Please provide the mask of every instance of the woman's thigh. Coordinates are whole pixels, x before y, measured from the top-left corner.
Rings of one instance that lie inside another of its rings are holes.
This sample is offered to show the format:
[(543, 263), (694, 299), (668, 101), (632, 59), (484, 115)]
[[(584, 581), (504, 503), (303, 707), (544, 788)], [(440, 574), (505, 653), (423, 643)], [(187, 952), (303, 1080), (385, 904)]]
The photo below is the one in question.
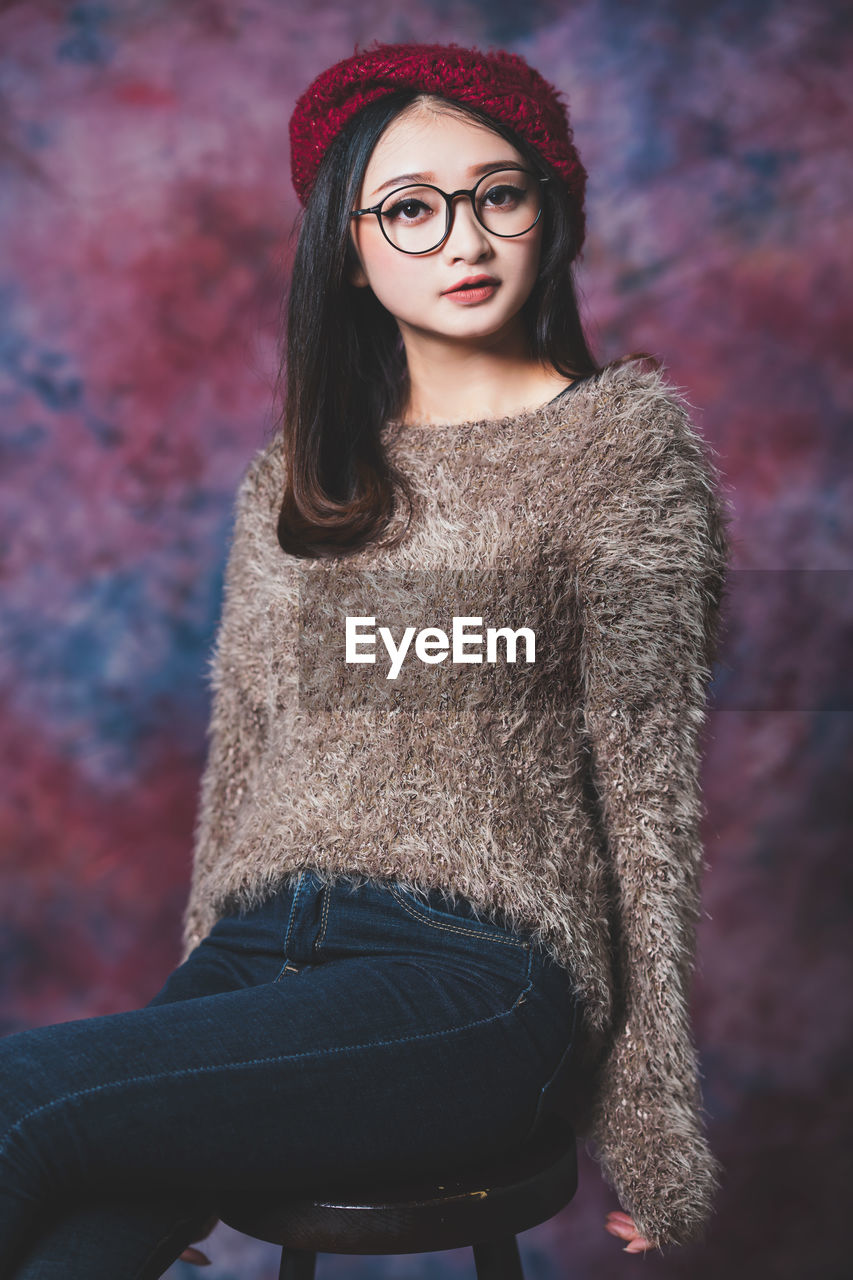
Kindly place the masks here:
[(536, 951), (510, 932), (418, 902), (409, 894), (375, 886), (325, 888), (309, 875), (256, 913), (224, 919), (143, 1009), (33, 1029), (0, 1041), (0, 1078), (9, 1083), (0, 1099), (0, 1173), (13, 1166), (32, 1193), (48, 1196), (68, 1187), (198, 1197), (215, 1211), (217, 1198), (255, 1186), (300, 1187), (377, 1172), (437, 1166), (505, 1148), (529, 1132), (542, 1087), (563, 1051), (574, 1020), (570, 1003)]
[(527, 956), (519, 958), (517, 975), (486, 992), (481, 975), (447, 964), (390, 956), (331, 960), (281, 981), (22, 1032), (0, 1051), (0, 1075), (13, 1081), (0, 1101), (4, 1129), (0, 1158), (38, 1163), (46, 1192), (84, 1183), (145, 1188), (157, 1183), (180, 1190), (190, 1183), (213, 1193), (225, 1183), (292, 1175), (294, 1182), (390, 1161), (433, 1160), (519, 1134), (531, 1120), (543, 1066), (512, 1010), (528, 984)]
[[(0, 1100), (5, 1150), (37, 1152), (53, 1185), (90, 1180), (150, 1187), (154, 1180), (215, 1190), (226, 1182), (291, 1174), (294, 1181), (399, 1161), (430, 1161), (507, 1144), (529, 1128), (555, 1046), (537, 1040), (521, 1002), (534, 999), (537, 953), (502, 930), (475, 920), (454, 919), (397, 893), (361, 886), (353, 893), (306, 878), (283, 902), (266, 951), (251, 947), (253, 921), (225, 921), (175, 974), (163, 994), (141, 1009), (33, 1029), (0, 1042), (0, 1063), (12, 1056), (14, 1084)], [(215, 965), (221, 948), (229, 964), (248, 966), (239, 980), (249, 984), (262, 972), (268, 980), (201, 995), (197, 972)], [(183, 981), (191, 998), (173, 998)], [(265, 929), (271, 914), (260, 912)]]

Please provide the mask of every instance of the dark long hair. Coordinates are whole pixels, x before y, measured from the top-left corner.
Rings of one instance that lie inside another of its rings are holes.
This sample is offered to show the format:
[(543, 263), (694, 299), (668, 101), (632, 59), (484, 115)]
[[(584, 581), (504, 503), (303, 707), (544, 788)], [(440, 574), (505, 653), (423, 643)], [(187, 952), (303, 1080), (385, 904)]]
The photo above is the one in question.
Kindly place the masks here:
[[(370, 156), (385, 128), (406, 107), (423, 93), (404, 89), (365, 106), (336, 137), (324, 155), (301, 222), (286, 303), (286, 349), (276, 382), (276, 395), (284, 377), (285, 397), (281, 419), (285, 457), (285, 485), (277, 525), (278, 542), (288, 554), (314, 558), (341, 557), (381, 538), (403, 494), (411, 515), (413, 496), (408, 478), (387, 457), (379, 435), (385, 421), (399, 416), (409, 391), (405, 351), (397, 322), (369, 289), (350, 284), (347, 273), (358, 261), (351, 241), (349, 212), (355, 205)], [(493, 130), (517, 148), (534, 171), (554, 179), (545, 188), (542, 247), (537, 280), (520, 312), (531, 354), (569, 379), (600, 372), (583, 332), (575, 290), (573, 262), (575, 258), (568, 193), (553, 169), (515, 132), (474, 108), (430, 94), (446, 109), (462, 113)], [(610, 362), (613, 366), (638, 357), (661, 363), (644, 351)], [(381, 543), (391, 547), (403, 539), (407, 526)]]

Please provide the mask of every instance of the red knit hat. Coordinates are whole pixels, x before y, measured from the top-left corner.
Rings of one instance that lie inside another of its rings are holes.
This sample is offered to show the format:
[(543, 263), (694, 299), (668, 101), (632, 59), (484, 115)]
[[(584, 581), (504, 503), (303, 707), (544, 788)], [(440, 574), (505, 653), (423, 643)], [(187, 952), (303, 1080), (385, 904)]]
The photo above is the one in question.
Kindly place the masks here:
[(323, 153), (343, 127), (364, 105), (405, 88), (417, 89), (478, 107), (496, 121), (509, 125), (555, 169), (564, 182), (572, 199), (576, 252), (580, 252), (585, 234), (584, 196), (587, 176), (572, 139), (567, 110), (560, 93), (518, 55), (501, 50), (486, 52), (453, 44), (382, 44), (374, 41), (374, 46), (343, 60), (321, 73), (297, 100), (289, 125), (292, 183), (303, 206), (307, 203)]

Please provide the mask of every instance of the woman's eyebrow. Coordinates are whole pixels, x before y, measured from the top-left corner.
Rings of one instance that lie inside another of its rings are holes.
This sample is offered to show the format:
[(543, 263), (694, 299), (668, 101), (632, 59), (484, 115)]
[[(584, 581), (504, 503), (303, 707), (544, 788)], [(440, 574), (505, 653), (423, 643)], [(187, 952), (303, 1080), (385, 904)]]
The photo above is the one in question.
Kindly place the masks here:
[[(388, 180), (374, 189), (372, 194), (376, 195), (387, 188), (410, 182), (434, 182), (435, 176), (431, 171), (421, 173), (408, 173), (400, 175)], [(497, 169), (513, 167), (520, 167), (519, 162), (512, 159), (503, 158), (495, 161), (487, 162), (469, 167), (468, 172), (473, 176), (487, 172), (492, 169)]]

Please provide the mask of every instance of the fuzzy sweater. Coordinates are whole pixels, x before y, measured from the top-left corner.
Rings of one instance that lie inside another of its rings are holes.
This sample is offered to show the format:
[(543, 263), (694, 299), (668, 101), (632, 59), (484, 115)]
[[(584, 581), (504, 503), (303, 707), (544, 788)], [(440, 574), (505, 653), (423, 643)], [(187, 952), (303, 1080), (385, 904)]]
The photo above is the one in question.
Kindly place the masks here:
[[(382, 436), (390, 457), (414, 484), (416, 502), (411, 527), (397, 548), (375, 543), (344, 559), (305, 560), (282, 553), (275, 534), (285, 466), (280, 434), (254, 457), (239, 487), (220, 623), (211, 661), (212, 708), (184, 930), (184, 959), (223, 914), (255, 907), (307, 866), (329, 883), (341, 877), (396, 879), (415, 891), (438, 886), (467, 899), (482, 917), (525, 928), (573, 976), (589, 1036), (605, 1047), (579, 1135), (642, 1234), (661, 1246), (703, 1239), (722, 1170), (704, 1138), (699, 1070), (689, 1011), (703, 853), (699, 747), (728, 555), (727, 523), (712, 451), (691, 423), (686, 399), (663, 378), (632, 363), (585, 378), (546, 406), (503, 418), (442, 425), (385, 423)], [(345, 662), (345, 617), (362, 619), (352, 653), (373, 654), (376, 662)], [(440, 634), (451, 644), (455, 617), (468, 634), (458, 654), (480, 654), (483, 662), (452, 661)], [(514, 661), (503, 641), (487, 647), (488, 628), (523, 628)], [(414, 638), (391, 679), (392, 653), (408, 626)], [(404, 502), (391, 529), (405, 521)]]

